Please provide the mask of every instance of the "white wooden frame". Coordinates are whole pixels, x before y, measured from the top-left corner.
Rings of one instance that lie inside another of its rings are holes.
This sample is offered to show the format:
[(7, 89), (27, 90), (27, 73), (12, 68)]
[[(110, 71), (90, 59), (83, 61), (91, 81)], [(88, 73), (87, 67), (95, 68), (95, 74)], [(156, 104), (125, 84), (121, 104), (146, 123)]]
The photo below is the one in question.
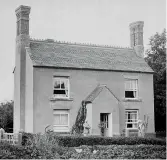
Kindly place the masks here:
[(53, 115), (57, 114), (61, 115), (62, 114), (66, 114), (68, 117), (68, 124), (66, 125), (60, 125), (62, 124), (59, 125), (53, 124), (53, 126), (58, 127), (69, 127), (69, 122), (70, 118), (69, 120), (69, 114), (68, 110), (54, 110)]
[[(70, 90), (69, 77), (63, 76), (57, 77), (59, 76), (54, 76), (53, 79), (53, 92), (55, 90), (54, 85), (55, 81), (57, 80), (58, 81), (59, 79), (61, 85), (61, 81), (66, 80), (67, 80), (67, 87), (68, 93), (67, 97), (60, 94), (55, 94), (53, 93), (54, 98), (66, 98), (66, 99), (70, 98)], [(63, 89), (56, 89), (59, 90), (65, 90)], [(66, 90), (65, 91), (66, 93)]]
[(0, 142), (7, 142), (13, 145), (19, 144), (20, 145), (21, 145), (22, 139), (22, 134), (20, 133), (5, 133), (1, 134), (0, 132)]
[[(138, 85), (139, 87), (138, 83), (138, 79), (134, 78), (125, 78), (125, 85), (124, 83), (125, 87), (125, 91), (136, 91), (136, 97), (135, 98), (131, 98), (125, 97), (126, 100), (129, 100), (127, 99), (131, 100), (138, 99), (139, 95), (139, 90)], [(135, 80), (137, 84), (135, 85), (138, 87), (130, 90), (126, 90), (126, 82), (129, 81), (134, 81)]]
[[(129, 119), (132, 120), (136, 120), (136, 122), (126, 122), (127, 118), (126, 120), (125, 118), (126, 129), (136, 129), (138, 128), (133, 128), (133, 124), (137, 124), (138, 123), (139, 115), (138, 116), (139, 112), (139, 111), (135, 109), (126, 109), (125, 112), (125, 117), (126, 119), (126, 112), (131, 111), (129, 112), (134, 111), (138, 112), (135, 114), (137, 114), (137, 118), (135, 119)], [(128, 124), (132, 124), (132, 128), (128, 128), (127, 125)]]

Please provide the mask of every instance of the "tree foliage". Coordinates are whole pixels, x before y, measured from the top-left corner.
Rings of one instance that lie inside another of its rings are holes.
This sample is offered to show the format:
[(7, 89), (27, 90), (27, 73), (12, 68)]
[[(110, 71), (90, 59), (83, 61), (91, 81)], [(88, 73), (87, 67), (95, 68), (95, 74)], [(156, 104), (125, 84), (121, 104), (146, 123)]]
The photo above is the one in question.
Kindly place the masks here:
[(4, 132), (12, 132), (13, 126), (13, 109), (14, 103), (13, 101), (9, 101), (9, 102), (0, 103), (0, 128), (2, 128), (6, 131)]
[(162, 33), (156, 33), (155, 35), (151, 36), (149, 46), (150, 44), (150, 47), (146, 52), (147, 57), (145, 59), (150, 67), (153, 69), (154, 73), (154, 97), (155, 115), (155, 128), (157, 131), (161, 130), (165, 130), (166, 126), (166, 84), (166, 30), (164, 29)]

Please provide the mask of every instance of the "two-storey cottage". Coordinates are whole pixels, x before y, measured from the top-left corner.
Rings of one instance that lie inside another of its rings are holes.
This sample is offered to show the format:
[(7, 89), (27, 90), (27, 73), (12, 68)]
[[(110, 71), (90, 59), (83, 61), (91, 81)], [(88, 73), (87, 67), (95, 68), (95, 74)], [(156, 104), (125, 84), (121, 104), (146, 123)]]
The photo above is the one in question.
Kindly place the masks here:
[(69, 132), (74, 123), (80, 106), (82, 101), (87, 102), (87, 116), (86, 118), (91, 128), (89, 133), (98, 135), (100, 132), (98, 125), (102, 120), (106, 124), (105, 131), (106, 136), (120, 135), (124, 129), (137, 129), (137, 123), (138, 119), (144, 120), (144, 116), (148, 116), (148, 133), (154, 133), (154, 113), (153, 78), (153, 72), (144, 60), (143, 33), (143, 28), (144, 22), (140, 21), (130, 24), (130, 36), (131, 48), (125, 48), (106, 46), (60, 42), (49, 39), (45, 40), (34, 40), (29, 37), (29, 19), (30, 7), (26, 6), (21, 6), (16, 9), (17, 23), (16, 48), (16, 65), (14, 73), (14, 129), (16, 132), (22, 129), (26, 132), (30, 132), (35, 133), (44, 132), (46, 125), (53, 125), (54, 132)]

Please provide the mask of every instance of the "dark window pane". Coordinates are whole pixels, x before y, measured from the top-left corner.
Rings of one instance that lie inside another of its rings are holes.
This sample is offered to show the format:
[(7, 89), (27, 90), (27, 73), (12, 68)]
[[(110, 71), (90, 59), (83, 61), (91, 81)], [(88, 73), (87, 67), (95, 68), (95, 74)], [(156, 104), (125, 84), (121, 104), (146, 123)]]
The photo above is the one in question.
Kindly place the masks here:
[(65, 90), (54, 90), (54, 94), (65, 94)]
[(65, 89), (65, 85), (64, 82), (61, 82), (61, 89)]
[(125, 91), (125, 98), (135, 98), (134, 96), (134, 92), (133, 94), (134, 91)]
[(132, 124), (127, 124), (127, 128), (132, 128)]
[(60, 88), (60, 81), (55, 81), (54, 86), (54, 88)]

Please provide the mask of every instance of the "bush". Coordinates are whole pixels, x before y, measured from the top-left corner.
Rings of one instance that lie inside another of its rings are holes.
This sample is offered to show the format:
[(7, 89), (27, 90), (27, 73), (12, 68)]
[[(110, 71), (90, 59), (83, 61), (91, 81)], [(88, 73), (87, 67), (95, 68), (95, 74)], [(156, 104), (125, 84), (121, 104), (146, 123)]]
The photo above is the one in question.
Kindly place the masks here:
[(29, 141), (33, 139), (33, 137), (35, 134), (30, 133), (22, 132), (22, 144), (23, 146), (28, 145)]
[(11, 145), (7, 143), (4, 143), (0, 142), (0, 159), (23, 159), (21, 158), (27, 159), (38, 158), (42, 156), (42, 154), (35, 148), (26, 148), (22, 146), (17, 146)]
[(47, 143), (55, 144), (60, 146), (69, 147), (76, 147), (84, 145), (92, 146), (93, 145), (138, 145), (142, 144), (153, 145), (166, 145), (166, 141), (156, 138), (149, 138), (133, 137), (111, 137), (93, 136), (85, 136), (87, 137), (76, 135), (61, 135), (53, 133), (49, 133), (41, 135), (28, 133), (23, 133), (22, 141), (22, 145), (30, 145), (33, 141), (34, 137), (44, 136), (42, 137), (46, 140), (47, 138)]
[[(93, 146), (93, 150), (91, 146), (84, 146), (86, 145), (78, 147), (83, 150), (82, 151), (81, 153), (77, 153), (74, 147), (71, 147), (66, 150), (60, 157), (60, 158), (67, 159), (146, 159), (155, 159), (161, 158), (165, 159), (166, 157), (166, 148), (165, 146), (157, 145), (120, 145), (98, 146)], [(97, 153), (93, 153), (93, 152), (95, 148), (96, 152)]]
[[(83, 145), (79, 147), (63, 147), (46, 143), (46, 140), (43, 136), (41, 141), (41, 137), (36, 137), (36, 139), (31, 145), (23, 146), (15, 146), (5, 143), (0, 143), (0, 159), (52, 159), (72, 159), (120, 159), (157, 159), (161, 158), (165, 159), (166, 157), (166, 146), (160, 145), (142, 145), (144, 144), (138, 145), (110, 145), (106, 146), (102, 145), (92, 146)], [(81, 149), (83, 150), (79, 153), (78, 153), (75, 148)], [(96, 150), (96, 153), (92, 152)], [(42, 144), (44, 142), (47, 144)], [(35, 135), (38, 136), (40, 135)], [(33, 143), (35, 142), (36, 144)]]
[(95, 145), (129, 145), (138, 145), (142, 144), (153, 145), (166, 145), (166, 141), (160, 140), (162, 139), (152, 138), (148, 138), (130, 137), (110, 137), (92, 136), (85, 137), (81, 136), (55, 136), (59, 145), (61, 146), (72, 147), (77, 147), (82, 145), (86, 145), (90, 146)]
[(101, 155), (105, 154), (106, 153), (111, 154), (106, 157), (99, 157), (102, 158), (118, 158), (125, 159), (123, 158), (132, 159), (148, 159), (161, 158), (165, 158), (166, 156), (166, 146), (158, 145), (146, 145), (140, 144), (142, 145), (119, 145), (101, 146), (96, 146), (97, 148), (101, 153)]
[[(42, 134), (44, 135), (38, 134), (24, 134), (23, 139), (24, 139), (23, 143), (25, 148), (27, 149), (32, 148), (38, 152), (42, 153), (40, 154), (40, 158), (41, 157), (45, 159), (46, 158), (59, 158), (58, 153), (61, 153), (62, 148), (58, 146), (57, 142), (55, 141), (57, 141), (54, 137), (54, 136), (50, 135), (53, 133), (48, 133), (50, 134)], [(35, 152), (34, 154), (36, 154)]]
[(23, 133), (23, 144), (25, 145), (20, 146), (16, 145), (14, 146), (7, 143), (0, 143), (0, 158), (17, 159), (23, 158), (28, 159), (42, 159), (49, 159), (53, 158), (55, 159), (60, 158), (59, 154), (63, 154), (62, 147), (57, 146), (54, 138), (52, 143), (52, 139), (47, 135), (33, 134), (35, 135)]

